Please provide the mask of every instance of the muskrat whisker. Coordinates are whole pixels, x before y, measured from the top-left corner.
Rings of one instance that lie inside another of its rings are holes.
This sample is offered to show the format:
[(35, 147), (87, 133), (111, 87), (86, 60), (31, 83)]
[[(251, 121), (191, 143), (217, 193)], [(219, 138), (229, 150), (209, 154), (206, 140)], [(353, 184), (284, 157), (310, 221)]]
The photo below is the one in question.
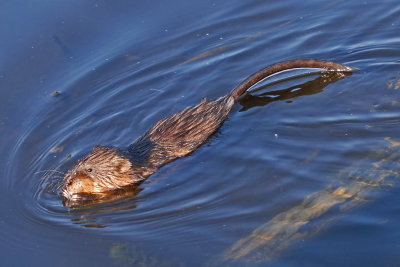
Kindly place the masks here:
[[(39, 197), (41, 195), (46, 188), (45, 186), (50, 178), (50, 177), (59, 178), (64, 177), (66, 173), (58, 170), (57, 169), (63, 164), (70, 158), (71, 158), (71, 155), (68, 155), (68, 156), (54, 167), (54, 169), (46, 170), (39, 171), (34, 174), (36, 174), (44, 172), (46, 173), (44, 177), (42, 179), (40, 184), (41, 188), (38, 193)], [(53, 175), (54, 173), (59, 174), (57, 175)]]
[(49, 172), (54, 173), (58, 173), (62, 175), (64, 175), (67, 173), (60, 171), (59, 171), (55, 169), (51, 170), (43, 170), (35, 172), (34, 174), (37, 174), (45, 172), (47, 173)]
[(57, 190), (61, 189), (62, 185), (63, 187), (65, 183), (63, 182), (65, 181), (60, 181), (58, 182), (54, 185), (55, 190), (56, 189)]

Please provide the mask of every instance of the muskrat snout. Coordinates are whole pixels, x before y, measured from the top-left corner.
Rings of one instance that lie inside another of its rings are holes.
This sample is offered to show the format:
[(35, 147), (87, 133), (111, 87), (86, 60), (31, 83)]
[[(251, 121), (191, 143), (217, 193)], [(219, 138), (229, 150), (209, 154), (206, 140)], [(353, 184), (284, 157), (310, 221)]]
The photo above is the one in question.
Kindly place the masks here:
[(62, 196), (69, 201), (85, 201), (103, 197), (111, 191), (116, 190), (140, 180), (139, 178), (135, 178), (129, 156), (122, 151), (110, 147), (96, 146), (92, 152), (78, 162), (64, 177), (64, 185), (61, 191)]
[(75, 179), (71, 179), (65, 184), (64, 185), (61, 190), (61, 194), (65, 201), (68, 202), (74, 202), (89, 201), (94, 199), (99, 198), (103, 195), (101, 194), (95, 194), (92, 187), (87, 185), (81, 183), (82, 179), (81, 177), (79, 180)]
[(74, 188), (73, 183), (70, 179), (62, 188), (61, 190), (61, 194), (63, 197), (65, 199), (69, 201), (81, 201), (87, 199), (84, 195), (76, 192), (74, 192)]
[(83, 200), (83, 197), (82, 196), (78, 194), (74, 194), (74, 193), (68, 191), (67, 187), (64, 187), (61, 189), (61, 193), (63, 197), (67, 200), (72, 201), (79, 201)]

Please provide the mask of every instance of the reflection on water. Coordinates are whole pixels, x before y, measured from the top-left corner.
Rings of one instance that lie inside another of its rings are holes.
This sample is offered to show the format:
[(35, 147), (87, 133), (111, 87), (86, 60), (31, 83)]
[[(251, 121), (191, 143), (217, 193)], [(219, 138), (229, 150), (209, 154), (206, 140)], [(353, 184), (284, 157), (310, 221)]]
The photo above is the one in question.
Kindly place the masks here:
[[(275, 82), (255, 89), (244, 95), (240, 98), (239, 103), (244, 107), (239, 111), (244, 111), (257, 106), (263, 106), (274, 101), (288, 100), (293, 99), (300, 96), (311, 95), (316, 94), (322, 92), (323, 88), (327, 86), (328, 84), (333, 83), (347, 76), (352, 75), (350, 73), (323, 72), (320, 76), (313, 80), (306, 82), (302, 84), (292, 86), (286, 89), (271, 91), (255, 95), (251, 95), (254, 93), (265, 89), (269, 86), (274, 85), (282, 81)], [(291, 80), (305, 76), (302, 75), (283, 80), (286, 81)]]
[(132, 198), (138, 195), (142, 190), (141, 188), (134, 185), (132, 186), (127, 186), (117, 190), (110, 192), (110, 194), (100, 198), (92, 199), (94, 200), (76, 201), (71, 201), (67, 199), (63, 199), (63, 205), (75, 210), (82, 209), (80, 208), (86, 207), (90, 207), (98, 205), (104, 203), (110, 203), (119, 201), (128, 198)]

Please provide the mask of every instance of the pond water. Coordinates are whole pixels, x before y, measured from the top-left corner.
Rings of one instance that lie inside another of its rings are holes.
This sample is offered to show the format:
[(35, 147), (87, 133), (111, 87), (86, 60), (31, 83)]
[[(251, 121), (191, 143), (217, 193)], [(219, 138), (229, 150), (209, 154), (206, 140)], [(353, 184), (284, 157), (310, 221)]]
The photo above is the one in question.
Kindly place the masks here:
[[(219, 1), (45, 1), (38, 2), (4, 1), (0, 5), (0, 164), (1, 250), (2, 266), (260, 266), (397, 266), (400, 261), (400, 182), (400, 102), (400, 5), (398, 1)], [(272, 63), (295, 58), (312, 58), (330, 60), (358, 68), (358, 72), (341, 79), (304, 71), (284, 73), (265, 83), (235, 105), (226, 122), (210, 140), (191, 155), (166, 165), (140, 186), (135, 195), (116, 202), (73, 209), (63, 206), (58, 186), (63, 174), (97, 144), (126, 147), (162, 118), (198, 102), (203, 98), (214, 99), (224, 95), (250, 74)]]

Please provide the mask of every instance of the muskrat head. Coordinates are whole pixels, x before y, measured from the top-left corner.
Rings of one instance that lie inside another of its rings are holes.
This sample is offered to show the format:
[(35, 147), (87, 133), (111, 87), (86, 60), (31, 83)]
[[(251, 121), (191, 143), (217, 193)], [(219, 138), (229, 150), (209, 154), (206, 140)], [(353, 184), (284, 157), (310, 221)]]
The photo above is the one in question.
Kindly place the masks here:
[(64, 184), (61, 190), (63, 197), (70, 201), (82, 201), (91, 200), (111, 194), (115, 190), (120, 189), (125, 186), (131, 185), (139, 180), (139, 179), (135, 177), (131, 161), (128, 155), (122, 151), (114, 148), (99, 146), (95, 146), (92, 152), (82, 159), (70, 170), (66, 174), (63, 181)]

